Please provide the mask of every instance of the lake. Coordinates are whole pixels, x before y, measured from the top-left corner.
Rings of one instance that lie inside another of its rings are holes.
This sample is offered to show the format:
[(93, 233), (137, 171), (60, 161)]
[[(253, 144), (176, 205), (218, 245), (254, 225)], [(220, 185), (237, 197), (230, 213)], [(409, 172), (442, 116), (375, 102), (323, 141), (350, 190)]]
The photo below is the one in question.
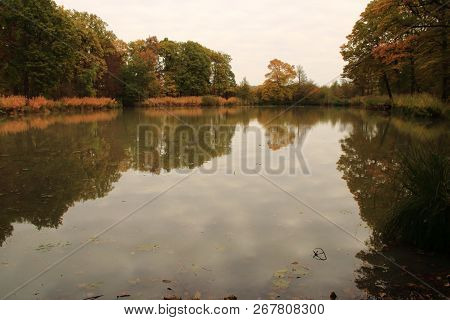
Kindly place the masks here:
[(417, 121), (357, 109), (251, 107), (247, 108), (191, 109), (142, 109), (66, 114), (34, 115), (0, 120), (0, 297), (12, 299), (160, 299), (164, 298), (201, 299), (221, 299), (232, 296), (242, 299), (328, 299), (332, 291), (341, 299), (440, 297), (438, 291), (450, 294), (445, 284), (450, 264), (448, 257), (428, 254), (406, 247), (386, 247), (376, 239), (395, 196), (396, 184), (390, 172), (396, 165), (396, 156), (411, 144), (419, 145), (445, 138), (449, 124)]

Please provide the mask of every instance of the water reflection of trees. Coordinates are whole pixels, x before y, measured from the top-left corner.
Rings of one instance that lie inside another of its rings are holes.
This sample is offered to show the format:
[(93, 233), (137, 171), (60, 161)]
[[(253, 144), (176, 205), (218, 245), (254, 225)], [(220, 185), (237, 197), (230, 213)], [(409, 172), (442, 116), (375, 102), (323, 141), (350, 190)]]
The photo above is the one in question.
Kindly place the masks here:
[(126, 166), (127, 156), (121, 144), (111, 139), (114, 135), (115, 122), (97, 120), (85, 122), (82, 118), (78, 125), (53, 125), (44, 130), (37, 130), (27, 124), (28, 130), (13, 134), (6, 134), (0, 137), (0, 172), (2, 179), (0, 186), (0, 199), (2, 204), (0, 208), (0, 244), (10, 235), (13, 229), (12, 223), (29, 222), (38, 227), (57, 227), (61, 222), (63, 213), (75, 202), (101, 197), (108, 193), (112, 188), (113, 183), (119, 179), (120, 173)]
[[(180, 168), (190, 169), (200, 166), (213, 159), (231, 153), (231, 143), (237, 126), (247, 126), (254, 120), (267, 130), (267, 140), (275, 150), (305, 138), (308, 129), (319, 123), (325, 123), (354, 128), (353, 133), (343, 142), (344, 154), (338, 165), (361, 207), (361, 215), (371, 225), (376, 225), (374, 216), (384, 214), (377, 203), (389, 201), (383, 199), (383, 192), (390, 194), (380, 181), (387, 179), (382, 169), (397, 147), (396, 136), (413, 130), (407, 126), (400, 129), (405, 122), (391, 121), (390, 128), (380, 148), (380, 143), (387, 120), (383, 118), (368, 117), (365, 112), (350, 110), (324, 109), (289, 109), (280, 115), (281, 109), (261, 108), (220, 109), (154, 110), (125, 112), (119, 116), (117, 112), (79, 115), (66, 115), (8, 120), (0, 123), (0, 173), (2, 178), (0, 186), (0, 244), (13, 233), (13, 223), (29, 222), (38, 227), (57, 227), (61, 223), (63, 214), (76, 202), (105, 196), (124, 171), (132, 169), (158, 174)], [(141, 146), (146, 131), (137, 131), (138, 125), (149, 125), (162, 129), (150, 145)], [(366, 193), (374, 196), (365, 197)]]
[(410, 145), (428, 144), (432, 141), (440, 138), (447, 130), (446, 124), (432, 126), (412, 121), (406, 121), (400, 118), (367, 117), (355, 114), (351, 122), (352, 130), (341, 142), (342, 154), (337, 164), (337, 168), (341, 171), (349, 189), (359, 206), (361, 218), (370, 226), (373, 232), (369, 246), (383, 251), (381, 255), (376, 250), (363, 250), (356, 255), (362, 262), (362, 266), (356, 270), (356, 285), (370, 296), (378, 298), (440, 298), (439, 294), (386, 259), (386, 257), (408, 269), (440, 290), (450, 292), (443, 286), (447, 281), (445, 271), (449, 263), (448, 258), (422, 254), (418, 254), (417, 250), (392, 246), (385, 247), (381, 241), (392, 207), (402, 196), (404, 192), (396, 176), (399, 169), (399, 155), (408, 151)]

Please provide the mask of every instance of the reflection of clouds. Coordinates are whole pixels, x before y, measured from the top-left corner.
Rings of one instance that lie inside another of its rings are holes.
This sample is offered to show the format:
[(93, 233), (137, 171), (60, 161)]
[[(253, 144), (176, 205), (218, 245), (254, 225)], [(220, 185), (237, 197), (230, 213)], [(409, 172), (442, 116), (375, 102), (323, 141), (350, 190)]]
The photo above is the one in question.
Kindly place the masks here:
[[(176, 293), (202, 291), (203, 297), (220, 298), (232, 293), (241, 298), (268, 297), (272, 290), (272, 274), (296, 260), (312, 272), (303, 278), (293, 281), (288, 289), (283, 293), (284, 297), (327, 297), (332, 289), (347, 287), (353, 290), (354, 255), (362, 248), (334, 227), (326, 224), (313, 213), (274, 188), (258, 176), (218, 175), (194, 175), (164, 196), (137, 213), (131, 218), (101, 237), (98, 243), (91, 244), (22, 292), (25, 297), (38, 287), (41, 298), (62, 296), (74, 298), (84, 297), (85, 289), (77, 287), (78, 283), (104, 283), (91, 292), (113, 296), (125, 290), (133, 295), (143, 292), (143, 297), (162, 298), (168, 285), (161, 285), (161, 279), (175, 279), (173, 288)], [(131, 172), (124, 174), (107, 197), (76, 204), (65, 216), (64, 224), (57, 230), (45, 230), (46, 236), (33, 240), (42, 243), (50, 236), (77, 244), (80, 239), (87, 239), (178, 179), (178, 174), (140, 175)], [(351, 199), (340, 187), (340, 177), (312, 154), (314, 175), (310, 177), (275, 177), (280, 184), (336, 220), (348, 226), (360, 222), (357, 215), (340, 219), (339, 209), (355, 208)], [(5, 254), (18, 263), (17, 270), (29, 270), (29, 274), (47, 264), (43, 261), (31, 263), (40, 257), (35, 251), (25, 257), (11, 247)], [(312, 249), (318, 246), (325, 248), (330, 261), (319, 265), (312, 257)], [(159, 247), (155, 251), (131, 253), (138, 245), (156, 243)], [(323, 130), (310, 136), (312, 146), (321, 135)], [(7, 287), (19, 282), (17, 277), (13, 277)], [(140, 283), (130, 285), (129, 280), (138, 278)], [(50, 252), (52, 260), (62, 253)], [(84, 273), (77, 276), (71, 276), (81, 269)], [(330, 200), (323, 204), (324, 194)], [(40, 282), (46, 284), (43, 288), (39, 288)]]
[[(316, 215), (257, 175), (227, 172), (229, 164), (237, 169), (244, 162), (265, 164), (266, 157), (258, 157), (258, 152), (267, 152), (271, 157), (288, 159), (290, 145), (272, 151), (267, 144), (265, 123), (278, 114), (279, 109), (245, 108), (231, 114), (217, 114), (213, 110), (205, 111), (202, 117), (188, 117), (198, 128), (214, 119), (219, 123), (231, 124), (225, 136), (211, 141), (212, 146), (220, 142), (223, 148), (214, 155), (196, 163), (197, 172), (172, 190), (21, 291), (17, 297), (33, 298), (35, 290), (39, 290), (38, 298), (82, 298), (87, 294), (104, 294), (108, 299), (127, 291), (135, 298), (161, 298), (169, 285), (162, 283), (163, 279), (175, 280), (169, 286), (177, 293), (202, 291), (202, 298), (221, 298), (232, 293), (239, 298), (266, 298), (273, 295), (273, 274), (296, 261), (310, 270), (309, 274), (290, 282), (289, 288), (280, 293), (282, 297), (327, 298), (332, 290), (341, 298), (354, 298), (363, 295), (354, 280), (354, 273), (363, 263), (357, 253), (364, 249), (362, 245)], [(74, 131), (75, 126), (55, 127), (33, 131), (34, 139), (44, 139), (57, 149), (35, 172), (37, 177), (45, 176), (41, 172), (53, 173), (55, 180), (65, 176), (58, 168), (68, 174), (67, 163), (77, 164), (67, 179), (72, 184), (51, 183), (56, 189), (54, 195), (71, 195), (66, 199), (54, 197), (47, 199), (61, 199), (65, 209), (58, 214), (58, 228), (36, 230), (34, 226), (24, 223), (26, 216), (18, 214), (13, 234), (1, 249), (2, 257), (11, 267), (0, 266), (1, 294), (7, 292), (75, 247), (119, 219), (181, 178), (178, 170), (156, 174), (146, 171), (137, 171), (134, 148), (136, 143), (135, 129), (142, 119), (137, 112), (124, 112), (116, 121), (102, 122), (92, 130), (90, 125)], [(270, 179), (307, 203), (363, 241), (369, 239), (371, 231), (360, 217), (358, 205), (336, 165), (342, 154), (341, 141), (350, 135), (361, 138), (372, 137), (373, 129), (364, 125), (366, 121), (359, 110), (319, 109), (292, 109), (274, 123), (287, 132), (295, 132), (294, 144), (303, 128), (310, 128), (302, 152), (313, 174), (271, 175)], [(2, 150), (1, 154), (14, 152), (21, 156), (26, 153), (15, 141), (28, 136), (0, 137), (9, 150)], [(35, 251), (40, 244), (70, 242), (72, 246), (52, 248), (48, 253)], [(322, 247), (329, 258), (326, 262), (314, 261), (312, 249)], [(215, 161), (218, 169), (214, 174), (204, 174), (201, 169)], [(0, 160), (14, 168), (22, 163), (9, 157)], [(397, 131), (389, 130), (387, 141), (397, 142)], [(41, 151), (26, 159), (33, 161), (48, 154)], [(376, 155), (388, 159), (382, 152), (375, 138)], [(77, 152), (80, 140), (86, 142), (83, 155)], [(61, 154), (66, 157), (61, 166), (53, 166)], [(45, 206), (32, 207), (35, 214), (37, 209), (49, 215)], [(18, 182), (15, 168), (7, 178)], [(383, 124), (386, 119), (373, 117), (370, 121)], [(159, 124), (163, 117), (145, 118)], [(368, 128), (366, 136), (357, 128)], [(88, 162), (80, 164), (80, 155)], [(79, 184), (72, 194), (69, 188)], [(164, 120), (170, 123), (176, 121), (169, 117)], [(369, 146), (363, 138), (360, 145)], [(32, 223), (42, 226), (37, 218)], [(33, 193), (25, 193), (28, 201)], [(92, 162), (94, 150), (98, 157)], [(140, 251), (135, 248), (152, 248)], [(24, 170), (23, 175), (32, 173)]]

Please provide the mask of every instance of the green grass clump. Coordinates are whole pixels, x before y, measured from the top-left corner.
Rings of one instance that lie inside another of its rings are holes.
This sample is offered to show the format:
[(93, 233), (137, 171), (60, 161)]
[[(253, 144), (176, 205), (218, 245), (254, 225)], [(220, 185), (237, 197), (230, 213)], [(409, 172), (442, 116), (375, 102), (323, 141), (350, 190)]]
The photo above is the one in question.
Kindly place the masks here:
[(403, 187), (401, 199), (393, 206), (390, 218), (386, 224), (385, 235), (387, 239), (408, 243), (423, 249), (441, 251), (449, 251), (450, 245), (450, 163), (448, 153), (435, 146), (429, 146), (421, 148), (414, 147), (400, 157), (400, 167), (399, 182)]
[(449, 108), (441, 100), (436, 97), (426, 93), (419, 93), (421, 94), (407, 95), (398, 95), (394, 97), (394, 106), (401, 109), (405, 112), (418, 116), (431, 117), (437, 117), (443, 115), (446, 108)]

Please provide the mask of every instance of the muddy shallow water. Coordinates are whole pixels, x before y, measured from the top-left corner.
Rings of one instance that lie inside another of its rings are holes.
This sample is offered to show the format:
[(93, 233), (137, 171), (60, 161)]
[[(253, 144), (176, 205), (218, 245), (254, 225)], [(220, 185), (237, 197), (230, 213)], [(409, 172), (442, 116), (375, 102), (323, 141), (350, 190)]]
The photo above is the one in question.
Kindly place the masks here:
[(410, 144), (425, 144), (442, 138), (448, 130), (447, 124), (413, 121), (355, 109), (299, 108), (287, 110), (280, 108), (223, 108), (219, 109), (179, 109), (131, 110), (3, 119), (0, 124), (0, 297), (12, 299), (83, 299), (91, 297), (114, 300), (118, 295), (130, 299), (159, 299), (170, 296), (183, 298), (220, 299), (232, 295), (240, 299), (328, 298), (333, 290), (340, 299), (369, 298), (416, 298), (439, 297), (438, 291), (448, 296), (447, 274), (450, 264), (448, 257), (427, 254), (408, 248), (384, 248), (382, 255), (372, 250), (375, 246), (374, 234), (381, 228), (397, 188), (389, 173), (396, 164), (396, 154)]

